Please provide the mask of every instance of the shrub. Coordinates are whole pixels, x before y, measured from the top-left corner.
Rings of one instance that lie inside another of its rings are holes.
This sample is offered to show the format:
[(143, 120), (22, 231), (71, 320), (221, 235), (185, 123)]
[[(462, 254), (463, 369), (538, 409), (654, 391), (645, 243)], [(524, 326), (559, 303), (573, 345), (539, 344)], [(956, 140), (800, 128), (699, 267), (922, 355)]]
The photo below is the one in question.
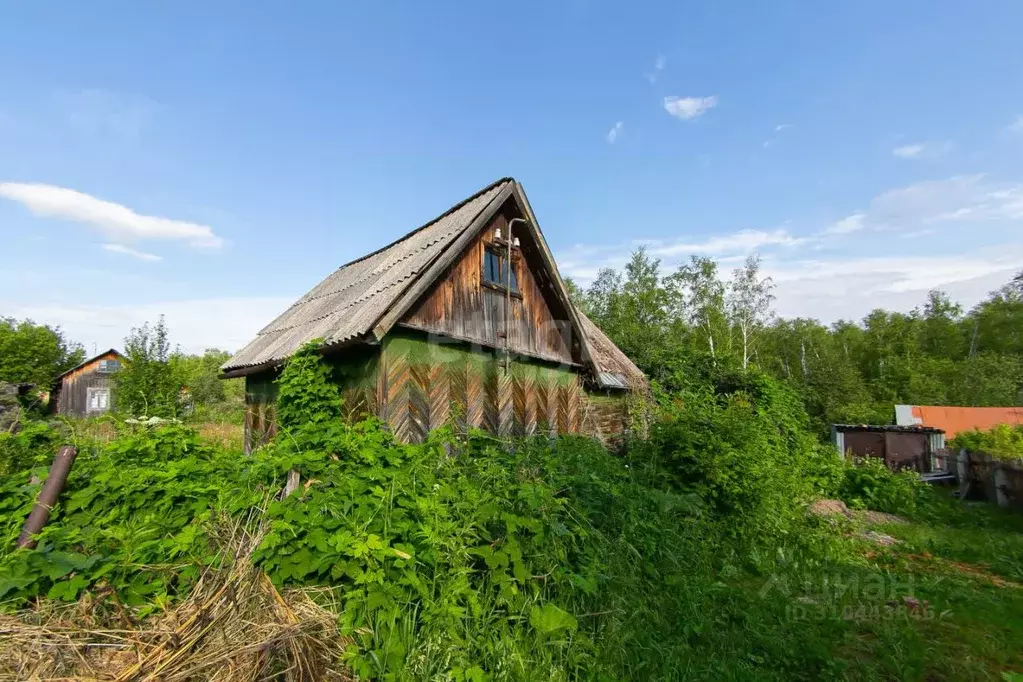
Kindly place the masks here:
[(923, 482), (915, 471), (910, 470), (892, 471), (878, 458), (869, 457), (847, 465), (838, 492), (840, 498), (853, 508), (862, 508), (889, 513), (911, 515), (916, 512), (929, 493), (928, 485)]
[(7, 476), (38, 466), (47, 464), (56, 452), (56, 444), (59, 440), (57, 432), (43, 421), (25, 421), (22, 424), (18, 433), (0, 432), (0, 476)]
[(998, 425), (987, 431), (973, 430), (958, 434), (949, 444), (954, 448), (960, 448), (975, 452), (982, 452), (1000, 459), (1011, 460), (1023, 458), (1023, 425), (1011, 425), (1004, 424)]
[(836, 459), (833, 451), (820, 445), (809, 431), (808, 419), (795, 393), (777, 381), (756, 372), (717, 370), (701, 384), (690, 377), (688, 386), (679, 393), (661, 395), (661, 415), (651, 427), (649, 441), (635, 441), (630, 451), (640, 467), (647, 466), (671, 476), (668, 484), (680, 490), (696, 494), (711, 507), (716, 517), (726, 520), (730, 533), (763, 539), (783, 534), (802, 517), (802, 504), (814, 496), (834, 487)]

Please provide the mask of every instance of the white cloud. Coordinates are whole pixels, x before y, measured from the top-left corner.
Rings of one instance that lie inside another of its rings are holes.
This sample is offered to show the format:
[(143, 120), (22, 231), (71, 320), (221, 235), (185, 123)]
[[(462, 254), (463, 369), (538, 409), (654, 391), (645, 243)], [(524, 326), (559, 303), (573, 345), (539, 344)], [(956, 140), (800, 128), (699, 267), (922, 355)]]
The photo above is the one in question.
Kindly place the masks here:
[(833, 223), (823, 230), (823, 234), (835, 235), (852, 233), (864, 229), (865, 225), (866, 216), (860, 212), (846, 217)]
[(916, 229), (922, 226), (948, 222), (975, 221), (1023, 221), (1023, 183), (998, 183), (990, 181), (982, 174), (967, 176), (954, 176), (944, 180), (924, 181), (884, 193), (873, 199), (868, 210), (868, 221), (883, 229)]
[(775, 133), (781, 132), (787, 129), (795, 127), (791, 124), (782, 123), (777, 125), (774, 129)]
[(609, 144), (614, 144), (621, 133), (623, 129), (624, 123), (618, 120), (606, 135), (606, 139)]
[(83, 343), (88, 351), (95, 347), (101, 350), (109, 347), (121, 348), (131, 328), (147, 322), (155, 323), (161, 314), (165, 315), (171, 342), (187, 352), (201, 352), (207, 348), (215, 347), (234, 352), (253, 340), (260, 329), (296, 301), (296, 297), (223, 298), (116, 305), (98, 305), (55, 303), (23, 304), (0, 300), (0, 307), (5, 314), (19, 319), (26, 318), (42, 323), (61, 326), (68, 338)]
[(699, 97), (684, 97), (670, 96), (664, 98), (663, 105), (666, 111), (671, 115), (677, 118), (685, 120), (691, 120), (700, 116), (710, 109), (717, 105), (718, 101), (717, 96)]
[(914, 158), (919, 156), (924, 150), (924, 146), (920, 144), (915, 144), (913, 145), (906, 145), (895, 148), (892, 152), (895, 156), (902, 158)]
[(924, 142), (899, 146), (892, 150), (892, 154), (898, 158), (907, 159), (920, 159), (931, 160), (942, 157), (950, 151), (952, 146), (950, 141), (944, 141), (942, 142)]
[(101, 246), (106, 251), (132, 256), (138, 259), (148, 261), (161, 261), (162, 257), (151, 253), (143, 252), (120, 244), (108, 243)]
[(1018, 115), (1014, 122), (1007, 126), (1007, 130), (1012, 133), (1023, 133), (1023, 115)]
[(139, 214), (125, 206), (104, 200), (70, 189), (49, 185), (6, 182), (0, 182), (0, 197), (21, 203), (36, 215), (64, 219), (91, 225), (114, 241), (157, 240), (181, 240), (193, 247), (206, 248), (219, 248), (226, 242), (214, 233), (209, 226), (166, 218)]
[(794, 237), (786, 229), (776, 229), (771, 231), (757, 230), (744, 230), (731, 234), (712, 237), (702, 242), (682, 241), (664, 244), (654, 242), (648, 245), (648, 252), (657, 257), (687, 256), (691, 254), (710, 255), (746, 254), (768, 246), (798, 246), (805, 243), (806, 239)]
[(784, 317), (813, 317), (828, 322), (840, 319), (860, 319), (875, 308), (908, 311), (924, 302), (928, 289), (941, 288), (967, 307), (974, 305), (992, 291), (1007, 283), (1023, 264), (1023, 245), (1010, 245), (997, 248), (945, 255), (909, 256), (900, 255), (851, 258), (839, 256), (827, 259), (783, 262), (765, 259), (765, 274), (773, 277), (777, 285), (777, 312)]

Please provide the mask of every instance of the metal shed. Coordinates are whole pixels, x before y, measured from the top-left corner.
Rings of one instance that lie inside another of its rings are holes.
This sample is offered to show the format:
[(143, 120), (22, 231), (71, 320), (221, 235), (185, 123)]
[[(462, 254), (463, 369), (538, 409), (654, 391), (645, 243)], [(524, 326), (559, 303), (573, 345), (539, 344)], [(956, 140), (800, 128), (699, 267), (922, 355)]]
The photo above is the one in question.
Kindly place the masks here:
[(849, 453), (858, 457), (875, 457), (883, 460), (890, 468), (912, 468), (923, 473), (934, 471), (937, 467), (937, 458), (944, 450), (944, 431), (937, 428), (922, 426), (833, 424), (832, 429), (832, 441), (841, 454)]

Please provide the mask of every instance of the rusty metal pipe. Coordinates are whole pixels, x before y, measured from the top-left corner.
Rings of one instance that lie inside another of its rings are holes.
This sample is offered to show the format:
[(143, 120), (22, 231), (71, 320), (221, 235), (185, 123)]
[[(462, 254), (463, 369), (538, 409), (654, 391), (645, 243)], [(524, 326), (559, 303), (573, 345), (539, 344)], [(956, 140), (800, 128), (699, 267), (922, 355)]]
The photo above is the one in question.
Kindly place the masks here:
[(61, 447), (50, 468), (46, 480), (34, 506), (24, 525), (23, 530), (17, 542), (17, 548), (34, 548), (36, 543), (33, 537), (41, 531), (48, 521), (52, 508), (56, 503), (66, 483), (68, 476), (77, 454), (76, 448), (72, 446)]

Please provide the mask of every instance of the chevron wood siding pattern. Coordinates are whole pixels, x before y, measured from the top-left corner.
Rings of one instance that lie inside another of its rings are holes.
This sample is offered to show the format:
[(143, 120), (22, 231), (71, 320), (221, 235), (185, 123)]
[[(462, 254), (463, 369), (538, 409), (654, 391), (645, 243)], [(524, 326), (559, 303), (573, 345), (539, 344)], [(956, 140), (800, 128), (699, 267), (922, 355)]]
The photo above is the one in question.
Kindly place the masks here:
[(409, 363), (409, 383), (408, 387), (409, 399), (409, 432), (406, 440), (410, 442), (423, 442), (430, 429), (430, 382), (433, 366), (419, 363)]
[(575, 433), (579, 431), (579, 415), (580, 389), (578, 381), (573, 381), (561, 386), (559, 390), (559, 405), (558, 424), (559, 432), (564, 433)]
[(435, 364), (430, 367), (428, 379), (427, 397), (429, 408), (429, 429), (439, 428), (448, 423), (450, 416), (450, 381), (446, 366)]
[(382, 405), (386, 414), (386, 420), (390, 427), (391, 431), (398, 440), (405, 442), (412, 442), (413, 429), (411, 425), (410, 376), (410, 366), (408, 362), (407, 353), (389, 352), (386, 359), (385, 368), (386, 375), (385, 386), (386, 397)]
[(490, 433), (497, 435), (499, 432), (499, 416), (498, 411), (499, 403), (496, 377), (497, 373), (491, 367), (490, 370), (484, 378), (483, 428)]
[(537, 433), (543, 434), (554, 433), (556, 429), (556, 386), (547, 376), (539, 375), (535, 381), (536, 409)]
[(485, 401), (484, 380), (483, 374), (474, 370), (470, 367), (466, 367), (465, 398), (466, 409), (465, 420), (467, 428), (479, 428), (483, 426)]
[(514, 419), (516, 426), (516, 434), (526, 436), (533, 435), (536, 431), (536, 419), (534, 378), (532, 374), (523, 372), (513, 376)]
[(494, 377), (496, 404), (497, 423), (495, 433), (501, 437), (509, 437), (513, 435), (514, 425), (513, 380), (508, 371), (499, 370)]

